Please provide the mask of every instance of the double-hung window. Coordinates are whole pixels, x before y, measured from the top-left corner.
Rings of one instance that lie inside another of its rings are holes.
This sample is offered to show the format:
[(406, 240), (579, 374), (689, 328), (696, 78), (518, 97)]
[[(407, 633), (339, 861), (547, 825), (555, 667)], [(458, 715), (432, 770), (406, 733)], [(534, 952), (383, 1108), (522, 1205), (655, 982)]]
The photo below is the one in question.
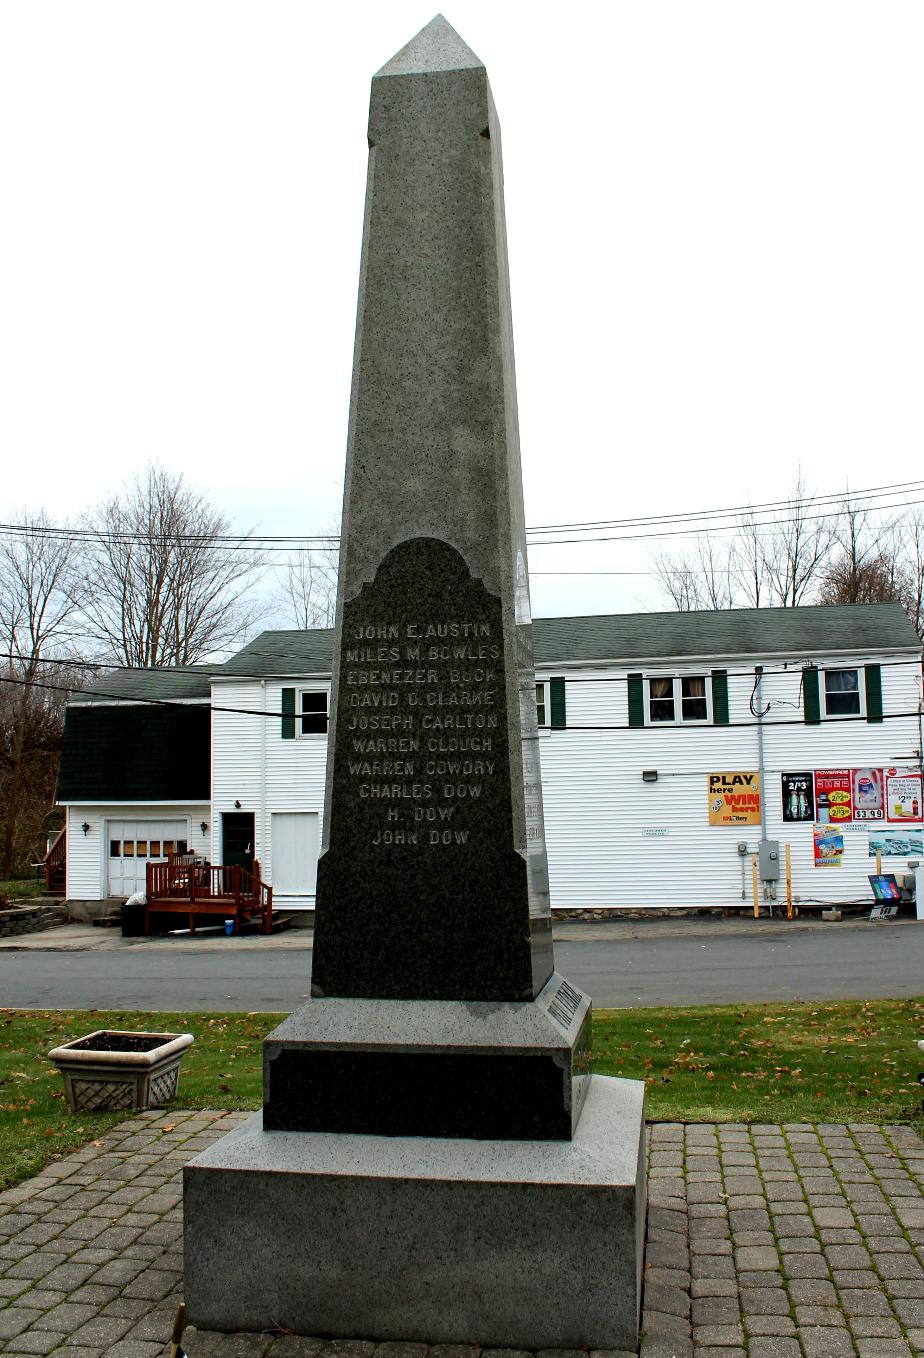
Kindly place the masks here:
[(544, 681), (537, 681), (535, 685), (537, 718), (537, 723), (540, 728), (545, 728), (549, 726), (549, 706), (548, 683)]
[(328, 733), (328, 692), (322, 689), (300, 690), (299, 699), (300, 722), (298, 730), (301, 736)]
[(709, 708), (706, 675), (692, 676), (653, 676), (648, 679), (648, 724), (708, 722), (709, 718)]
[(824, 670), (824, 700), (826, 717), (859, 716), (862, 712), (862, 705), (859, 669)]

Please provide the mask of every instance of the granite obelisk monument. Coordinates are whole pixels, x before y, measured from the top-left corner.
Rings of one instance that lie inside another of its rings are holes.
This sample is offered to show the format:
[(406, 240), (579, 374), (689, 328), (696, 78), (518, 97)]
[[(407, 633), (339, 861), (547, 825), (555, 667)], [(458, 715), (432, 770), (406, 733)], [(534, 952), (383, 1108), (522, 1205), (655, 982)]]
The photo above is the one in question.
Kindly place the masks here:
[[(264, 1043), (264, 1111), (197, 1159), (186, 1171), (186, 1278), (190, 1317), (202, 1327), (248, 1330), (275, 1324), (303, 1333), (519, 1347), (635, 1348), (644, 1208), (643, 1085), (590, 1076), (590, 1001), (554, 971), (538, 750), (499, 130), (484, 66), (440, 15), (373, 78), (369, 126), (369, 163), (344, 504), (322, 858), (319, 864), (311, 998)], [(238, 1231), (248, 1240), (247, 1251), (229, 1259), (228, 1241)]]

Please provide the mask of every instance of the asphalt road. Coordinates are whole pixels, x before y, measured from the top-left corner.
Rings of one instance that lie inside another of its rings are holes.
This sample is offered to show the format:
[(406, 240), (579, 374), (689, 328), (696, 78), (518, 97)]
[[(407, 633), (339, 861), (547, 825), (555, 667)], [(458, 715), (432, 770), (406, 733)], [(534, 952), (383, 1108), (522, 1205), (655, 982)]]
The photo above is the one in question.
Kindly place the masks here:
[[(908, 924), (867, 925), (845, 923), (834, 928), (757, 933), (743, 932), (710, 936), (709, 931), (617, 939), (561, 940), (555, 944), (558, 970), (591, 995), (597, 1007), (730, 1003), (804, 999), (898, 997), (924, 994), (924, 929)], [(176, 949), (133, 947), (110, 951), (0, 951), (0, 1007), (290, 1011), (308, 997), (309, 949), (273, 950), (249, 939), (220, 945), (183, 942)]]

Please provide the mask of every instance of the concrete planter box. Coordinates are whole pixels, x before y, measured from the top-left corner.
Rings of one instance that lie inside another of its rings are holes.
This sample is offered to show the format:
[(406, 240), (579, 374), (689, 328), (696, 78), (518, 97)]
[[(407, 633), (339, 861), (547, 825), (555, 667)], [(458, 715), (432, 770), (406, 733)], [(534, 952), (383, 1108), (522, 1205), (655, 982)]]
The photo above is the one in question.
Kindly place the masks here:
[(49, 1059), (61, 1069), (70, 1110), (75, 1112), (137, 1110), (164, 1106), (176, 1095), (182, 1054), (195, 1041), (192, 1034), (156, 1033), (110, 1030), (99, 1030), (84, 1037), (73, 1040), (49, 1052)]

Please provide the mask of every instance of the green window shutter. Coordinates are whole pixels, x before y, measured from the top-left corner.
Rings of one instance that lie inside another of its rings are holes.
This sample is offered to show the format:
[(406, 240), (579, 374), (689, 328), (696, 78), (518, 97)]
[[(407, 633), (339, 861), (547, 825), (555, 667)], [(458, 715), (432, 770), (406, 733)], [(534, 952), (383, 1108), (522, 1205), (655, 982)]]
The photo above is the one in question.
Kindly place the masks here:
[(295, 688), (282, 688), (281, 693), (281, 708), (282, 712), (281, 727), (281, 735), (283, 739), (294, 739), (296, 734), (295, 727)]
[(883, 719), (882, 688), (881, 683), (881, 670), (879, 664), (869, 664), (864, 667), (866, 699), (866, 718), (869, 723), (881, 723)]
[(630, 727), (644, 727), (644, 679), (642, 674), (629, 674), (627, 678), (628, 682), (628, 710)]
[(712, 712), (713, 724), (720, 725), (729, 725), (728, 679), (726, 670), (713, 670), (711, 674), (712, 694)]
[(550, 703), (550, 727), (561, 729), (566, 727), (566, 711), (565, 682), (564, 678), (553, 678), (549, 680)]
[(819, 672), (817, 668), (811, 667), (802, 671), (803, 702), (804, 718), (806, 724), (820, 724), (821, 716), (819, 686)]

